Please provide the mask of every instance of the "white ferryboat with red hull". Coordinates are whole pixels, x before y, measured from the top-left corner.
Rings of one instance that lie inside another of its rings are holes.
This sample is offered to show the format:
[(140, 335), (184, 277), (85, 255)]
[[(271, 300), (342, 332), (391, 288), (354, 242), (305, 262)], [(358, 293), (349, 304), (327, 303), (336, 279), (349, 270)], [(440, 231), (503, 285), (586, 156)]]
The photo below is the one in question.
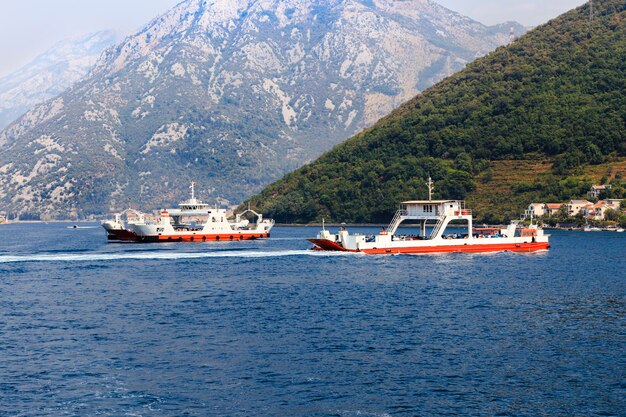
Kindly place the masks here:
[[(179, 204), (178, 208), (174, 209), (162, 210), (156, 222), (146, 222), (144, 216), (140, 214), (136, 221), (124, 223), (121, 218), (121, 214), (116, 216), (116, 220), (104, 222), (103, 225), (110, 240), (133, 241), (137, 242), (220, 241), (249, 240), (268, 238), (275, 221), (268, 219), (263, 219), (263, 216), (249, 209), (237, 215), (235, 221), (228, 220), (226, 209), (215, 208), (195, 198), (195, 184), (192, 182), (190, 199)], [(256, 217), (256, 223), (252, 224), (242, 216), (249, 213)]]
[[(500, 251), (529, 252), (541, 251), (549, 248), (549, 235), (545, 235), (542, 229), (535, 225), (520, 227), (515, 221), (505, 228), (492, 228), (474, 229), (471, 210), (466, 209), (464, 201), (456, 200), (419, 200), (403, 202), (388, 227), (376, 235), (350, 234), (344, 227), (336, 234), (332, 234), (324, 228), (318, 234), (316, 239), (307, 239), (315, 245), (314, 250), (329, 251), (359, 252), (369, 254), (410, 254), (468, 252), (496, 252)], [(417, 222), (421, 232), (419, 236), (410, 236), (397, 234), (400, 224), (407, 220)], [(455, 228), (455, 234), (444, 235), (451, 221)], [(431, 226), (431, 232), (427, 233)]]

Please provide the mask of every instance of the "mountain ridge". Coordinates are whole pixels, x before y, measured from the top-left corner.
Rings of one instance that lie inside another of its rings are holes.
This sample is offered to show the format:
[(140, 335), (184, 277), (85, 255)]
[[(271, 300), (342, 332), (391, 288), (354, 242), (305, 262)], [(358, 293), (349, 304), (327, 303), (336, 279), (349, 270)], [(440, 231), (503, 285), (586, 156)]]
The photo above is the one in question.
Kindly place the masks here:
[(508, 33), (495, 33), (487, 27), (426, 0), (378, 0), (369, 2), (332, 0), (327, 2), (272, 0), (187, 0), (151, 22), (140, 31), (104, 52), (89, 76), (65, 93), (33, 110), (0, 133), (0, 204), (14, 210), (38, 210), (44, 215), (100, 213), (124, 208), (130, 200), (147, 209), (160, 208), (186, 196), (181, 184), (193, 180), (209, 188), (210, 197), (238, 201), (373, 122), (417, 92), (421, 88), (465, 66), (470, 61), (507, 41)]

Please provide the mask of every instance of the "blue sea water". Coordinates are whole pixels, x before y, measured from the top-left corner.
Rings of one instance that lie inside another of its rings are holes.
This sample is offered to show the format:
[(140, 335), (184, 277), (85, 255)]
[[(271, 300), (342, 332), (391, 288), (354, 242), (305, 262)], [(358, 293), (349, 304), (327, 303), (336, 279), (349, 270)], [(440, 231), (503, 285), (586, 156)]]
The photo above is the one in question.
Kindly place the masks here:
[(551, 251), (533, 254), (469, 254), (377, 256), (316, 253), (303, 238), (316, 235), (316, 228), (274, 228), (271, 240), (250, 242), (138, 244), (107, 243), (101, 228), (69, 229), (64, 224), (16, 224), (0, 226), (0, 415), (36, 416), (184, 416), (502, 416), (626, 416), (626, 234), (611, 233), (553, 232)]

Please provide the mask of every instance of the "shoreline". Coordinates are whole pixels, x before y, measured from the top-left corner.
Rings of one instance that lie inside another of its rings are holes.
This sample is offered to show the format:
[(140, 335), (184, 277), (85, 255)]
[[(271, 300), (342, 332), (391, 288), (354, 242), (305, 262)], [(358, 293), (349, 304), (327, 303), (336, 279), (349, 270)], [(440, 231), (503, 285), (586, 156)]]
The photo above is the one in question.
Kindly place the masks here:
[[(276, 223), (274, 227), (280, 227), (291, 228), (302, 227), (309, 228), (307, 227), (319, 228), (323, 227), (332, 228), (338, 227), (353, 228), (363, 227), (380, 228), (387, 227), (387, 224), (373, 223), (326, 223), (323, 225), (319, 223), (302, 224), (296, 223)], [(102, 220), (50, 220), (46, 221), (42, 220), (24, 220), (22, 221), (11, 221), (0, 223), (0, 226), (18, 224), (97, 224), (101, 224)], [(585, 230), (581, 227), (566, 227), (544, 226), (543, 230), (569, 231), (582, 232)], [(417, 228), (420, 226), (410, 224), (408, 225), (400, 225), (398, 229), (406, 229)], [(503, 225), (489, 225), (486, 227), (500, 228), (507, 227)], [(617, 230), (606, 230), (602, 229), (601, 231), (610, 232), (614, 232)], [(484, 225), (476, 225), (473, 227), (485, 227)]]

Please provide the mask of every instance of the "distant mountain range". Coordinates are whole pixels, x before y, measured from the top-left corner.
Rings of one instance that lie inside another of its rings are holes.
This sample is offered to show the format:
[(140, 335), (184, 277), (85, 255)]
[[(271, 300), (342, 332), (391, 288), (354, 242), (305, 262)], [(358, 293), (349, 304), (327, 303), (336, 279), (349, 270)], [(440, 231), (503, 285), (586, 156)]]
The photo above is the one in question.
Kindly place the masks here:
[(86, 76), (104, 50), (121, 40), (117, 34), (111, 31), (101, 31), (76, 39), (67, 40), (59, 43), (18, 70), (0, 79), (0, 130), (37, 105), (60, 94), (73, 84)]
[(562, 201), (586, 194), (593, 181), (614, 181), (613, 198), (626, 198), (626, 187), (623, 180), (626, 161), (626, 4), (623, 0), (594, 0), (595, 17), (590, 23), (588, 3), (533, 30), (512, 44), (474, 62), (465, 69), (434, 86), (394, 111), (375, 125), (343, 143), (313, 162), (279, 180), (250, 201), (253, 207), (282, 222), (334, 221), (339, 222), (387, 222), (401, 201), (427, 197), (426, 179), (431, 176), (435, 182), (435, 198), (468, 199), (480, 220), (495, 223), (517, 218), (530, 203), (536, 201)]
[(373, 122), (423, 89), (464, 67), (467, 63), (508, 42), (511, 26), (518, 35), (526, 29), (514, 23), (490, 28), (427, 0), (188, 0), (149, 23), (144, 29), (105, 52), (87, 77), (61, 95), (29, 111), (0, 134), (0, 205), (13, 211), (35, 211), (47, 216), (79, 215), (121, 209), (130, 201), (146, 209), (172, 204), (185, 195), (190, 179), (202, 184), (204, 194), (237, 202)]

